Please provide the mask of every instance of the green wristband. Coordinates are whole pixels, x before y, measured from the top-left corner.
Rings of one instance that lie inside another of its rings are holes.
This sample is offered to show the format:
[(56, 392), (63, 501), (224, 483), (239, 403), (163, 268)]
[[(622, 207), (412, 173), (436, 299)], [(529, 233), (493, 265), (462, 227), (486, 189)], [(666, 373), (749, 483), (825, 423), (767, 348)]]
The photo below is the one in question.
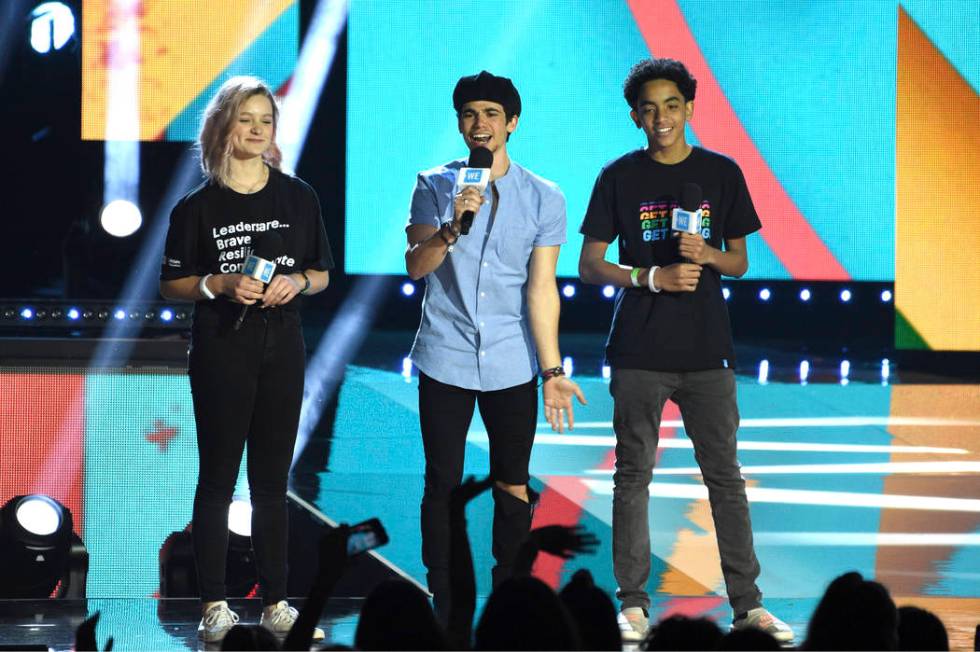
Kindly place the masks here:
[(639, 275), (642, 268), (635, 267), (630, 271), (630, 276), (631, 282), (633, 287), (640, 287), (639, 279)]

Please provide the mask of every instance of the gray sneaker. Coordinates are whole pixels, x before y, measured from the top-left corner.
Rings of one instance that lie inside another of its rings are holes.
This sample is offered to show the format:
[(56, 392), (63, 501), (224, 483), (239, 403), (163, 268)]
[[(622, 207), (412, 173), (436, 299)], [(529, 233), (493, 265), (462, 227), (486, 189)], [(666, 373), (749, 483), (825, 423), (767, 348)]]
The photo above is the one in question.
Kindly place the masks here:
[[(298, 611), (289, 605), (287, 601), (283, 600), (277, 603), (270, 608), (263, 609), (259, 624), (278, 636), (284, 636), (288, 634), (298, 617)], [(314, 641), (318, 641), (323, 640), (325, 635), (322, 629), (315, 627), (312, 637)]]
[(637, 607), (628, 607), (622, 609), (618, 616), (618, 621), (621, 633), (622, 639), (628, 642), (637, 642), (642, 640), (645, 636), (647, 632), (649, 624), (648, 616), (644, 609)]
[(736, 630), (751, 628), (757, 628), (771, 635), (783, 646), (791, 644), (794, 639), (794, 632), (787, 624), (774, 616), (763, 607), (758, 607), (747, 612), (746, 617), (733, 621), (731, 629)]
[(239, 622), (239, 616), (229, 608), (226, 601), (219, 601), (207, 609), (199, 625), (198, 632), (199, 638), (208, 643), (220, 642), (231, 628)]

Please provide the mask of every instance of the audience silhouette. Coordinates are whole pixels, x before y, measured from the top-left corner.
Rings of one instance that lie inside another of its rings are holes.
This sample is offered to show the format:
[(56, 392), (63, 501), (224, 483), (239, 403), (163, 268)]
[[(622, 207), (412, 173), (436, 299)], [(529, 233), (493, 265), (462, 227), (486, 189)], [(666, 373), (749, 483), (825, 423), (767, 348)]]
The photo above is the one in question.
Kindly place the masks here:
[(877, 582), (864, 579), (860, 573), (852, 571), (839, 576), (830, 583), (811, 617), (807, 631), (807, 636), (801, 648), (807, 650), (896, 650), (898, 646), (898, 615), (896, 607), (885, 587)]
[[(450, 595), (447, 628), (438, 621), (425, 591), (402, 579), (387, 580), (378, 585), (363, 602), (355, 634), (355, 650), (623, 650), (615, 606), (607, 593), (597, 586), (589, 570), (578, 569), (558, 594), (530, 572), (540, 551), (566, 559), (595, 550), (599, 540), (579, 526), (552, 525), (531, 530), (513, 566), (513, 575), (499, 584), (489, 597), (474, 631), (473, 620), (476, 609), (476, 584), (465, 516), (466, 505), (493, 485), (490, 478), (479, 480), (469, 477), (453, 491), (450, 501), (451, 542)], [(948, 634), (941, 620), (932, 612), (912, 605), (897, 608), (885, 586), (852, 571), (835, 578), (827, 587), (811, 617), (801, 650), (949, 650)], [(333, 589), (349, 565), (347, 546), (349, 527), (343, 524), (324, 535), (319, 544), (319, 563), (310, 592), (291, 631), (282, 642), (262, 626), (239, 624), (230, 629), (221, 644), (221, 650), (310, 650), (314, 630)], [(745, 629), (724, 633), (711, 618), (673, 615), (653, 624), (639, 647), (644, 650), (780, 650), (779, 642), (761, 629)], [(75, 651), (97, 651), (95, 631), (100, 615), (97, 611), (75, 629)], [(319, 650), (351, 649), (326, 640)], [(112, 650), (113, 638), (108, 638), (105, 651)]]
[(944, 651), (949, 650), (949, 643), (947, 631), (941, 620), (933, 612), (914, 606), (903, 606), (898, 608), (898, 650), (907, 651), (917, 650), (922, 651)]
[(579, 569), (559, 593), (559, 597), (578, 629), (583, 650), (622, 650), (621, 632), (617, 620), (617, 611), (609, 595), (595, 584), (591, 573), (585, 569)]
[(427, 596), (421, 589), (401, 578), (382, 582), (367, 597), (362, 607), (355, 635), (354, 646), (360, 650), (445, 650), (449, 648), (444, 630), (437, 622)]
[(692, 618), (682, 615), (673, 615), (650, 627), (649, 631), (641, 644), (641, 649), (648, 650), (713, 650), (719, 645), (723, 637), (721, 630), (715, 622), (705, 617)]

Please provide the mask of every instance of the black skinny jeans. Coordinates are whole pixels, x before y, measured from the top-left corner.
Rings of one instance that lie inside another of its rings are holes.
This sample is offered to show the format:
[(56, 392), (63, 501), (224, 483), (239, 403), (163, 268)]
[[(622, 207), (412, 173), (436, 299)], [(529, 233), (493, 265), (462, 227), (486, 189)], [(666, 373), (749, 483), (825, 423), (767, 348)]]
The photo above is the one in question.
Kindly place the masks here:
[(203, 305), (195, 315), (189, 372), (196, 421), (199, 458), (199, 477), (194, 501), (192, 531), (200, 597), (205, 602), (225, 600), (225, 578), (228, 541), (227, 516), (246, 441), (248, 445), (248, 477), (252, 507), (252, 542), (263, 601), (267, 606), (286, 598), (288, 520), (285, 496), (303, 396), (305, 365), (305, 350), (298, 311), (278, 308), (263, 310), (253, 306), (239, 331), (231, 327), (241, 308), (238, 304)]
[[(419, 414), (426, 463), (424, 493), (421, 506), (422, 557), (427, 570), (428, 588), (433, 593), (436, 610), (441, 617), (448, 613), (449, 573), (449, 495), (462, 479), (467, 433), (477, 405), (488, 432), (491, 477), (496, 481), (512, 485), (526, 485), (529, 480), (528, 466), (536, 427), (538, 405), (535, 381), (500, 390), (482, 392), (445, 384), (419, 372)], [(529, 532), (534, 507), (500, 489), (493, 488), (494, 520), (492, 530), (493, 554), (497, 563), (493, 570), (494, 586), (510, 575), (513, 559)]]

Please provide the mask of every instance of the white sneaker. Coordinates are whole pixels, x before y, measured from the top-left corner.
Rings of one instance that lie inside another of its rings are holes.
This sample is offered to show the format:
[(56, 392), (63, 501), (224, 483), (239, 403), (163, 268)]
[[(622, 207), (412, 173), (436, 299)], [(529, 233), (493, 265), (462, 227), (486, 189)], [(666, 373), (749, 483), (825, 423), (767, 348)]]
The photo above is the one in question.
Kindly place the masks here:
[(198, 632), (199, 637), (208, 643), (220, 642), (231, 628), (239, 622), (239, 616), (229, 608), (226, 601), (220, 601), (210, 606), (206, 611), (199, 625)]
[[(278, 636), (284, 636), (288, 634), (298, 617), (298, 611), (289, 605), (287, 601), (283, 600), (270, 607), (264, 607), (259, 624)], [(322, 629), (315, 627), (313, 633), (312, 640), (319, 641), (324, 639), (325, 635)]]
[(733, 621), (731, 629), (736, 630), (748, 628), (756, 628), (766, 632), (771, 635), (782, 645), (791, 643), (794, 639), (794, 632), (790, 626), (774, 616), (763, 607), (759, 607), (748, 611), (744, 618)]
[(618, 616), (618, 621), (623, 641), (636, 642), (643, 640), (647, 632), (649, 624), (648, 617), (643, 608), (637, 607), (629, 607), (622, 609)]

